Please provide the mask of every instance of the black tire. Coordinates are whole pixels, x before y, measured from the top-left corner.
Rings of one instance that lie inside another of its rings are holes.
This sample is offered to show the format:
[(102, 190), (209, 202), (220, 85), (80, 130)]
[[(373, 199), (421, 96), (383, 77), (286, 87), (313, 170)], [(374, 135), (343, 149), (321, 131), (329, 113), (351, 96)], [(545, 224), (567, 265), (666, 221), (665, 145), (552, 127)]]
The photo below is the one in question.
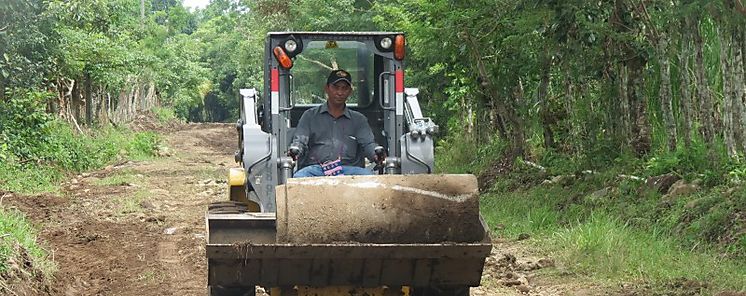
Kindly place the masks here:
[(208, 296), (256, 296), (255, 287), (234, 287), (212, 286), (208, 286)]
[(248, 212), (248, 207), (244, 204), (240, 202), (232, 201), (227, 201), (223, 202), (218, 202), (212, 203), (208, 205), (208, 209), (209, 213), (214, 214), (237, 214), (244, 213)]
[(470, 291), (468, 286), (462, 286), (458, 287), (434, 287), (414, 288), (413, 291), (412, 296), (469, 296)]

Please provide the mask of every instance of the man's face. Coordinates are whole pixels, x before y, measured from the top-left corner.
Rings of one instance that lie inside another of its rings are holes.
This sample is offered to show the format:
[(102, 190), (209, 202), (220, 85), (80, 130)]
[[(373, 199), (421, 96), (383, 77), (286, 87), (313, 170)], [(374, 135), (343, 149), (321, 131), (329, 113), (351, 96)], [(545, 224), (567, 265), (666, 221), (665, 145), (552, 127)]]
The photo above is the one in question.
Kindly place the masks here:
[(347, 82), (343, 81), (339, 81), (334, 84), (329, 84), (325, 86), (325, 90), (327, 94), (329, 102), (337, 105), (346, 103), (347, 98), (351, 95), (352, 88)]

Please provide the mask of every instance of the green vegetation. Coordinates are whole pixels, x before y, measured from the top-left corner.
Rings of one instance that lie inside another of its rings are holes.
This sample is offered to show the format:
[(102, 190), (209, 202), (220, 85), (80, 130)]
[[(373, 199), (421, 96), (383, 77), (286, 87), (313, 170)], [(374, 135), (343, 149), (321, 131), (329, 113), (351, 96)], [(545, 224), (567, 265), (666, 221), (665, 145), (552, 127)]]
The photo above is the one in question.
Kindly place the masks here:
[(175, 111), (171, 108), (165, 107), (153, 107), (151, 110), (155, 116), (159, 123), (164, 124), (171, 122), (179, 121), (179, 118)]
[[(486, 190), (481, 208), (497, 234), (511, 238), (523, 232), (553, 240), (546, 247), (560, 253), (577, 273), (618, 280), (650, 280), (664, 282), (680, 277), (711, 282), (720, 287), (743, 289), (743, 264), (733, 262), (746, 258), (746, 188), (746, 108), (743, 87), (746, 83), (746, 9), (742, 1), (722, 0), (504, 1), (344, 0), (333, 5), (321, 0), (212, 1), (205, 9), (190, 12), (177, 1), (110, 0), (106, 1), (12, 0), (0, 2), (0, 133), (0, 189), (24, 192), (53, 191), (65, 174), (97, 168), (116, 159), (150, 157), (158, 142), (156, 135), (106, 127), (132, 120), (138, 111), (151, 110), (161, 123), (177, 117), (189, 121), (234, 121), (238, 113), (238, 88), (263, 86), (264, 37), (268, 31), (404, 31), (407, 37), (407, 87), (418, 87), (424, 111), (439, 124), (443, 133), (437, 147), (438, 171), (478, 174)], [(644, 182), (665, 175), (683, 179), (688, 192), (673, 196)], [(101, 183), (130, 181), (123, 177)], [(86, 128), (84, 135), (77, 131), (78, 123)], [(305, 70), (299, 62), (295, 75)]]
[[(696, 150), (666, 154), (643, 161), (633, 157), (622, 159), (601, 170), (583, 172), (582, 160), (565, 159), (549, 153), (538, 162), (545, 170), (517, 161), (510, 167), (494, 174), (498, 168), (492, 167), (504, 153), (505, 147), (498, 142), (475, 149), (471, 142), (454, 136), (441, 142), (438, 166), (442, 171), (477, 173), (492, 184), (482, 196), (481, 208), (485, 219), (496, 237), (514, 239), (523, 234), (529, 234), (538, 248), (550, 251), (574, 273), (597, 280), (617, 282), (652, 283), (661, 289), (681, 279), (691, 280), (707, 284), (711, 292), (724, 289), (739, 290), (746, 289), (746, 263), (746, 238), (743, 234), (743, 221), (738, 219), (746, 207), (746, 188), (736, 186), (738, 179), (707, 181), (708, 175), (695, 172), (713, 171), (726, 177), (733, 166), (718, 168), (707, 162), (707, 153), (701, 153)], [(661, 173), (660, 163), (667, 163), (664, 172), (676, 171), (688, 176), (701, 178), (703, 186), (698, 192), (673, 197), (665, 196), (643, 180), (620, 177), (624, 175), (655, 176)], [(662, 159), (684, 158), (686, 161), (662, 161)], [(483, 176), (493, 176), (491, 181)]]
[(134, 172), (130, 170), (119, 170), (112, 174), (105, 177), (105, 178), (94, 181), (94, 184), (98, 186), (118, 186), (132, 184), (137, 184), (137, 182), (141, 180), (143, 176), (139, 175)]
[(746, 273), (746, 264), (739, 260), (727, 259), (710, 252), (694, 252), (680, 247), (679, 243), (664, 234), (637, 230), (622, 223), (617, 219), (601, 214), (591, 216), (587, 221), (563, 230), (559, 230), (545, 243), (553, 245), (546, 247), (556, 250), (573, 271), (591, 276), (616, 280), (639, 282), (644, 280), (663, 285), (683, 278), (709, 284), (716, 291), (723, 289), (746, 290), (746, 282), (742, 275)]
[(166, 276), (156, 271), (152, 270), (148, 270), (143, 272), (137, 277), (137, 280), (146, 282), (151, 283), (159, 283), (164, 281), (166, 277)]
[(130, 196), (118, 199), (116, 200), (119, 204), (119, 214), (123, 215), (137, 212), (141, 211), (142, 207), (141, 208), (140, 204), (147, 199), (150, 194), (147, 190), (139, 190)]
[[(14, 210), (10, 210), (0, 207), (0, 260), (0, 278), (6, 279), (16, 277), (23, 279), (41, 278), (46, 279), (55, 271), (55, 267), (49, 258), (50, 254), (38, 244), (37, 235), (36, 231), (20, 212)], [(6, 292), (5, 282), (0, 281), (0, 292)]]
[[(139, 160), (146, 159), (154, 156), (159, 141), (159, 136), (151, 132), (141, 132), (137, 133), (122, 129), (110, 128), (89, 131), (90, 135), (76, 133), (67, 125), (53, 119), (47, 128), (33, 136), (41, 137), (34, 139), (16, 140), (31, 147), (27, 148), (34, 151), (27, 154), (19, 152), (0, 152), (0, 157), (5, 160), (0, 163), (0, 190), (14, 191), (20, 193), (54, 192), (69, 173), (77, 173), (102, 167), (115, 161), (124, 159)], [(9, 129), (3, 135), (12, 142), (17, 139), (18, 134), (11, 134)], [(16, 145), (17, 151), (24, 151), (26, 147)]]

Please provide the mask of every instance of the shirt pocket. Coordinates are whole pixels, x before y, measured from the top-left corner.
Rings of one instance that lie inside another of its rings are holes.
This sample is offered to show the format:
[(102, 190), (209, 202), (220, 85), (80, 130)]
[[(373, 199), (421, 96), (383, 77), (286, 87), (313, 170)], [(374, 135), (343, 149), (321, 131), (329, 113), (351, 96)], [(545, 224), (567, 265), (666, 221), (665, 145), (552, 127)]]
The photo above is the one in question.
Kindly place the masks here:
[(345, 136), (342, 140), (342, 146), (343, 144), (341, 156), (346, 159), (351, 160), (356, 158), (358, 149), (358, 144), (357, 139), (353, 136)]

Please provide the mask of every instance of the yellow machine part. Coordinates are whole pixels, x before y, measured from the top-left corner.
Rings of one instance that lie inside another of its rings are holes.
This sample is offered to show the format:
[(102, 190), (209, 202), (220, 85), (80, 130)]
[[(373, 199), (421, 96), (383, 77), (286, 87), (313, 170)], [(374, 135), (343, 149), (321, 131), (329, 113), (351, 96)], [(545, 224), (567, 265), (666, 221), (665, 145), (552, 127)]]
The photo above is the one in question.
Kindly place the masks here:
[(230, 168), (228, 174), (229, 196), (229, 200), (242, 202), (247, 205), (250, 212), (259, 212), (260, 208), (258, 204), (253, 201), (249, 200), (246, 194), (245, 183), (246, 185), (246, 174), (244, 168)]
[(229, 186), (233, 187), (234, 186), (241, 186), (245, 185), (246, 181), (246, 174), (244, 169), (242, 168), (231, 168), (229, 169), (228, 178), (228, 182)]
[(296, 286), (290, 291), (279, 288), (270, 288), (270, 296), (317, 296), (321, 295), (328, 296), (410, 296), (410, 287), (405, 286), (400, 289), (391, 289), (387, 287), (363, 288), (348, 286), (322, 287), (318, 287)]

